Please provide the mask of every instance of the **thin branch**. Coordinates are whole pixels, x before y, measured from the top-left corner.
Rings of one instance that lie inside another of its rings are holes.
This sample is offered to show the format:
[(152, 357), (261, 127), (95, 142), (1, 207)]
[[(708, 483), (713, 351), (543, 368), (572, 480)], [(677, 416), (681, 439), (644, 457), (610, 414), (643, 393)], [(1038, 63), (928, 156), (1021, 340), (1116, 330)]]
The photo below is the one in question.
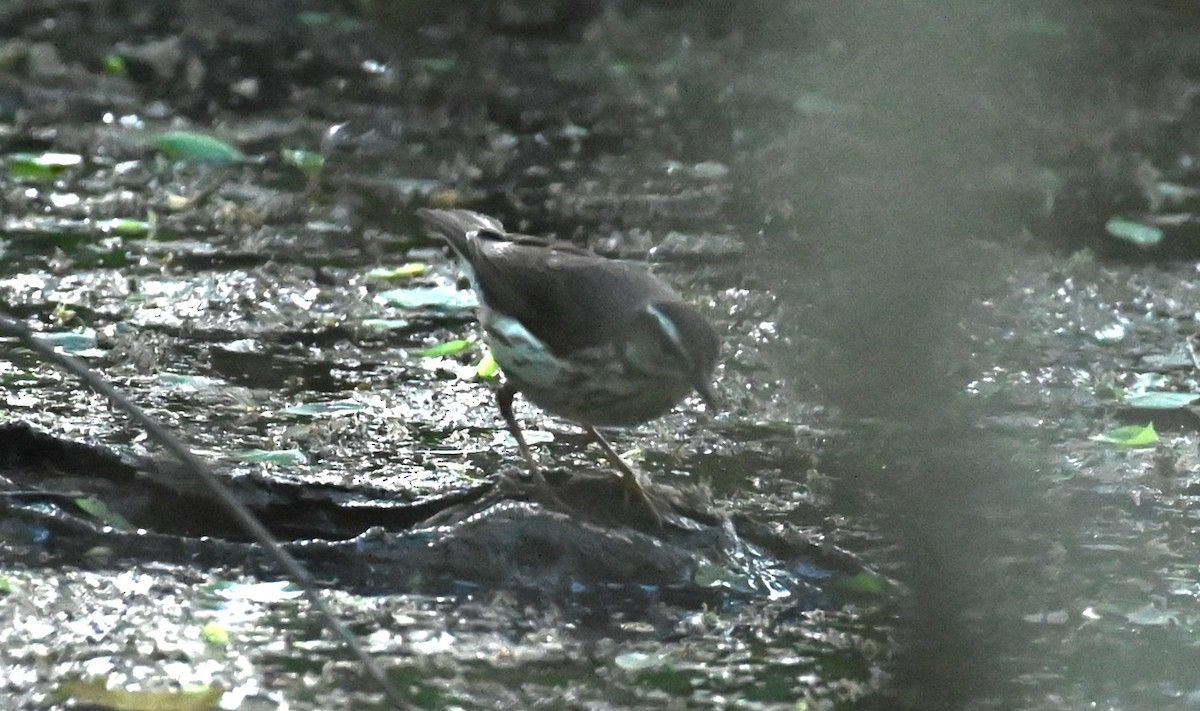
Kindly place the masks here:
[(233, 515), (241, 525), (270, 555), (296, 584), (301, 587), (306, 597), (325, 619), (328, 625), (358, 660), (395, 706), (400, 709), (415, 709), (368, 654), (354, 635), (337, 617), (310, 574), (294, 557), (281, 547), (266, 528), (254, 515), (211, 471), (187, 446), (99, 375), (77, 358), (60, 352), (39, 337), (22, 322), (0, 311), (0, 333), (15, 337), (45, 360), (72, 374), (87, 386), (108, 398), (114, 406), (125, 412), (137, 422), (157, 441), (179, 459), (192, 474), (196, 476)]

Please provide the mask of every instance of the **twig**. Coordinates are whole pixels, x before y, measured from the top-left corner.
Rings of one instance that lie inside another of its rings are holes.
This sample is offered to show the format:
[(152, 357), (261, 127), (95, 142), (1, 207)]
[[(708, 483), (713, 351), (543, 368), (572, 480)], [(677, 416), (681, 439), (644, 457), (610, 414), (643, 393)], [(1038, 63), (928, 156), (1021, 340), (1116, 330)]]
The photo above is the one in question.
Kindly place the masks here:
[(368, 654), (353, 633), (339, 620), (307, 570), (275, 540), (267, 529), (241, 501), (231, 492), (185, 444), (79, 359), (58, 351), (40, 338), (22, 322), (0, 311), (0, 333), (15, 337), (46, 360), (72, 374), (89, 387), (108, 398), (113, 405), (133, 418), (156, 440), (179, 459), (192, 474), (199, 478), (224, 506), (228, 508), (244, 529), (256, 540), (303, 591), (305, 596), (326, 620), (327, 624), (359, 661), (368, 675), (372, 677), (395, 706), (400, 709), (415, 709)]

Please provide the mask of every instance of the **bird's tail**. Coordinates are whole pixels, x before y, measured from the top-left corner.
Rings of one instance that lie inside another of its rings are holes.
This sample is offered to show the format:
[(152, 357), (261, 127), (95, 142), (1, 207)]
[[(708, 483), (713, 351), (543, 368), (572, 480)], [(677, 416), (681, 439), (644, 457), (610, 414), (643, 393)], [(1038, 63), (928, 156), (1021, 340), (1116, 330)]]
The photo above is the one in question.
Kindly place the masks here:
[(462, 209), (449, 210), (421, 208), (416, 213), (424, 222), (428, 233), (432, 236), (443, 239), (448, 242), (455, 251), (462, 255), (467, 253), (466, 237), (469, 233), (484, 230), (505, 234), (503, 226), (497, 219), (475, 212)]

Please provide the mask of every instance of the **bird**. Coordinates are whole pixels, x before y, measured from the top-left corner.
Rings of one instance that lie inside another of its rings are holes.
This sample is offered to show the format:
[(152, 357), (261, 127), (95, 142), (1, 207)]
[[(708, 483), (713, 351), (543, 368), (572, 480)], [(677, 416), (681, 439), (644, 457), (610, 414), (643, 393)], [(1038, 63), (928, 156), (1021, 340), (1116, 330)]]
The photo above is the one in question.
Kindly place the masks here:
[(712, 382), (720, 347), (719, 335), (709, 320), (662, 280), (634, 263), (608, 259), (573, 244), (507, 232), (500, 220), (471, 210), (421, 208), (416, 211), (430, 235), (449, 244), (478, 297), (477, 317), (492, 354), (505, 378), (496, 393), (497, 405), (542, 498), (563, 507), (547, 483), (528, 446), (513, 411), (514, 396), (519, 393), (547, 413), (581, 425), (619, 472), (626, 500), (639, 499), (661, 527), (663, 518), (635, 474), (597, 428), (630, 427), (661, 417), (694, 391), (711, 411), (718, 406)]

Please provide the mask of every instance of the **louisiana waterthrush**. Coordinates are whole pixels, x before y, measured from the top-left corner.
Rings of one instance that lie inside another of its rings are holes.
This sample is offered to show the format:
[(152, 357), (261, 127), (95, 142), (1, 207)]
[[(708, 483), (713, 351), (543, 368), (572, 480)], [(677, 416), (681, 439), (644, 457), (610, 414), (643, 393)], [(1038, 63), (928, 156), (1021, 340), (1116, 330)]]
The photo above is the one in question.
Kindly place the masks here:
[(506, 232), (498, 219), (467, 210), (420, 209), (417, 213), (432, 235), (444, 239), (458, 256), (479, 298), (478, 318), (493, 355), (506, 379), (496, 396), (502, 416), (519, 447), (539, 491), (554, 502), (558, 500), (547, 485), (525, 441), (512, 410), (513, 396), (518, 392), (545, 411), (583, 426), (620, 470), (627, 494), (642, 500), (661, 523), (661, 518), (634, 474), (596, 428), (631, 426), (660, 417), (695, 390), (711, 408), (716, 404), (710, 381), (718, 357), (719, 337), (710, 323), (666, 284), (646, 270), (626, 262), (610, 260), (575, 246)]

